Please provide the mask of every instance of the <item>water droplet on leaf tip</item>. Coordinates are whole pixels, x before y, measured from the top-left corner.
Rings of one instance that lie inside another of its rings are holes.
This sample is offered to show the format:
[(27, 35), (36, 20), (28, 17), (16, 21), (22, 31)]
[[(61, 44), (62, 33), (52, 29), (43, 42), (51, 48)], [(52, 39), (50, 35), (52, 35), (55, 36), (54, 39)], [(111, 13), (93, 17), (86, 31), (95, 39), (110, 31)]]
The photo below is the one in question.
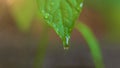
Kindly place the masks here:
[(66, 37), (66, 43), (68, 46), (69, 42), (69, 37)]
[(70, 37), (68, 36), (66, 36), (64, 42), (63, 40), (64, 44), (64, 50), (68, 50), (69, 48), (69, 41)]

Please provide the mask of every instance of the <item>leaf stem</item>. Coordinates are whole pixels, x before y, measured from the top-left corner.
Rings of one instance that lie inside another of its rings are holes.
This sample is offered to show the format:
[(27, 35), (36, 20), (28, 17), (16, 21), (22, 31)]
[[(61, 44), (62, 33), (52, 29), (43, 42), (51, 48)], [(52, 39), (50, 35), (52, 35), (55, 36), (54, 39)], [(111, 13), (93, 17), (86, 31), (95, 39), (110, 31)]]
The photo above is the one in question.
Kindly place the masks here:
[(34, 67), (35, 68), (43, 68), (44, 57), (45, 57), (47, 45), (48, 43), (48, 28), (49, 30), (48, 26), (44, 25), (43, 28), (45, 29), (43, 29), (40, 41), (41, 41), (39, 44), (38, 48), (37, 46), (37, 53), (35, 58)]
[(106, 68), (104, 66), (103, 59), (101, 53), (100, 47), (98, 42), (96, 38), (90, 28), (86, 25), (82, 23), (77, 23), (75, 26), (75, 27), (82, 35), (85, 39), (88, 44), (89, 47), (93, 58), (95, 64), (95, 68)]

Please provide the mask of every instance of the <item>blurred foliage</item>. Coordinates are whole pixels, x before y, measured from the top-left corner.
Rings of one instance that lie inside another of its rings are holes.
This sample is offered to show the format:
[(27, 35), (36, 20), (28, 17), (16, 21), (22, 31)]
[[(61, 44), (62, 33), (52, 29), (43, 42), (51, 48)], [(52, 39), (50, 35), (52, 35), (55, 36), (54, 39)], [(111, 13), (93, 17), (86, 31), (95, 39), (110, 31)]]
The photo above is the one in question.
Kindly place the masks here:
[(31, 24), (35, 11), (35, 4), (34, 0), (14, 0), (13, 4), (11, 6), (11, 11), (13, 15), (14, 20), (15, 18), (16, 24), (20, 30), (24, 32), (29, 31)]
[(103, 19), (104, 19), (106, 27), (107, 27), (107, 34), (106, 34), (109, 41), (111, 40), (113, 42), (119, 42), (120, 38), (120, 30), (119, 32), (120, 28), (120, 0), (85, 0), (85, 5), (86, 3), (87, 7), (92, 8), (97, 11), (101, 13)]
[(108, 37), (110, 41), (110, 39), (115, 42), (119, 42), (120, 38), (120, 30), (119, 32), (120, 28), (120, 0), (110, 0), (107, 4), (107, 1), (105, 1), (106, 6), (105, 4), (106, 8), (107, 9), (103, 9), (106, 11), (103, 12), (104, 16), (104, 18), (105, 18), (107, 23), (105, 24), (108, 25), (108, 30), (109, 32)]

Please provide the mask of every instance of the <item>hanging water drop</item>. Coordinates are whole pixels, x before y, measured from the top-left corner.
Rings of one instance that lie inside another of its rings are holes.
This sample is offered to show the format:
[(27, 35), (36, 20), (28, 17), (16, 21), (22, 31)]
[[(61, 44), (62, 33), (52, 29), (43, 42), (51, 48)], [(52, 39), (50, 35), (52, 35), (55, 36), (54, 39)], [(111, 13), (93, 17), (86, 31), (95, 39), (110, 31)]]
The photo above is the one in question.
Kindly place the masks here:
[(64, 50), (68, 50), (69, 48), (69, 42), (70, 36), (66, 36), (65, 39), (64, 41), (63, 39)]
[(68, 46), (69, 42), (69, 37), (66, 37), (66, 43)]

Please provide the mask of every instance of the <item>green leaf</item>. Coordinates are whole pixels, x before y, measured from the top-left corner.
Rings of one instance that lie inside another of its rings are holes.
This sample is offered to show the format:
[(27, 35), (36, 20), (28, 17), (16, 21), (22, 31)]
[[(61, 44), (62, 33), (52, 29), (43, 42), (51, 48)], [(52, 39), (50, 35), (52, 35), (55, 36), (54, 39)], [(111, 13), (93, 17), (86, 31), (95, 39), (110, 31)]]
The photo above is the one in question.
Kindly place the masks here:
[(24, 32), (29, 30), (30, 26), (31, 26), (32, 18), (34, 14), (35, 9), (33, 8), (35, 8), (34, 5), (34, 0), (15, 0), (11, 7), (11, 11), (16, 22), (16, 24), (20, 30), (24, 31)]
[(45, 21), (47, 23), (52, 27), (62, 40), (65, 48), (70, 47), (68, 46), (71, 32), (74, 26), (74, 24), (80, 13), (82, 8), (83, 2), (83, 0), (37, 0), (38, 6), (39, 6), (39, 10), (40, 14)]

